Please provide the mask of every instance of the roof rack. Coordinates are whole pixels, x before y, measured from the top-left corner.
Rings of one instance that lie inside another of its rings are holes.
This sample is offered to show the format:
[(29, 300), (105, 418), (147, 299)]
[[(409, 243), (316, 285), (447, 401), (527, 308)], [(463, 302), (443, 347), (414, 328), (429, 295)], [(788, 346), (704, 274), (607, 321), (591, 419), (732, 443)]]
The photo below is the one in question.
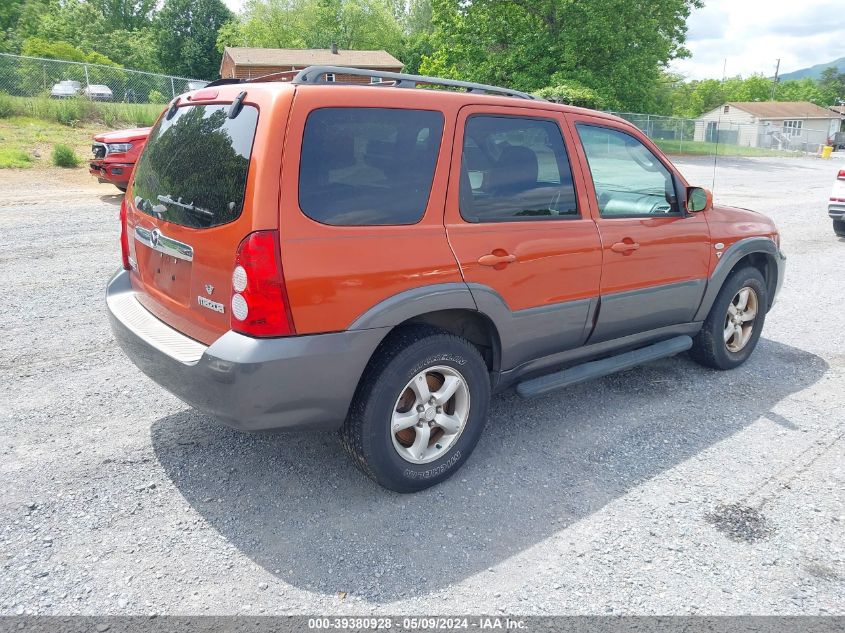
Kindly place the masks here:
[(267, 82), (272, 81), (290, 82), (300, 71), (296, 70), (290, 71), (281, 71), (267, 74), (256, 77), (244, 78), (221, 78), (209, 83), (204, 87), (209, 87), (247, 83)]
[(290, 83), (297, 84), (313, 84), (330, 85), (343, 82), (330, 82), (323, 78), (328, 74), (341, 75), (349, 75), (376, 78), (393, 82), (393, 87), (406, 88), (415, 88), (421, 84), (463, 89), (470, 93), (479, 93), (500, 95), (530, 100), (538, 100), (538, 98), (526, 93), (511, 89), (476, 83), (432, 77), (348, 67), (314, 65), (301, 70)]

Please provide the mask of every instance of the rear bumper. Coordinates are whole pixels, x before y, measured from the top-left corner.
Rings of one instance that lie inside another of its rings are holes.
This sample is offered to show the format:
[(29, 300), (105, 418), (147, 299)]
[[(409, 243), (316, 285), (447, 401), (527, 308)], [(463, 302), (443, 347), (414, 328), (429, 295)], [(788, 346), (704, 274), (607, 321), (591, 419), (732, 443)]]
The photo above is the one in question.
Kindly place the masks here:
[(105, 160), (95, 160), (89, 161), (89, 173), (97, 178), (101, 182), (106, 182), (124, 186), (128, 184), (132, 171), (134, 167), (134, 163), (109, 162)]
[(835, 220), (845, 220), (845, 202), (830, 202), (829, 204), (828, 213), (831, 218)]
[(177, 332), (146, 311), (137, 301), (126, 271), (119, 270), (109, 282), (106, 295), (109, 316), (115, 337), (126, 354), (147, 376), (188, 404), (238, 429), (252, 431), (274, 429), (337, 429), (344, 420), (361, 376), (371, 356), (388, 329), (382, 328), (327, 334), (268, 339), (255, 339), (229, 331), (208, 347)]

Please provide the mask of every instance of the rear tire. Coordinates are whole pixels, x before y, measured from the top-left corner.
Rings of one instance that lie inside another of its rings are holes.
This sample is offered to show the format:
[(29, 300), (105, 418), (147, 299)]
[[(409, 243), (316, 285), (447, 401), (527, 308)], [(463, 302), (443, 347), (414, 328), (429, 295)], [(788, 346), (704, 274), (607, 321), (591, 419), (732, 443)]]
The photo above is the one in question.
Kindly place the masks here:
[(845, 220), (833, 220), (833, 229), (835, 233), (838, 237), (845, 237)]
[(758, 342), (765, 320), (768, 303), (768, 291), (764, 278), (758, 269), (749, 266), (734, 272), (726, 281), (718, 294), (701, 330), (694, 340), (690, 354), (692, 358), (702, 365), (721, 370), (732, 369), (741, 365), (750, 357)]
[(400, 329), (390, 334), (366, 369), (347, 417), (340, 431), (341, 441), (358, 468), (382, 486), (401, 493), (417, 492), (441, 482), (456, 472), (470, 456), (482, 432), (488, 413), (491, 389), (488, 369), (477, 348), (465, 339), (432, 327), (420, 325)]
[(118, 189), (125, 193), (127, 190), (128, 186), (115, 185)]

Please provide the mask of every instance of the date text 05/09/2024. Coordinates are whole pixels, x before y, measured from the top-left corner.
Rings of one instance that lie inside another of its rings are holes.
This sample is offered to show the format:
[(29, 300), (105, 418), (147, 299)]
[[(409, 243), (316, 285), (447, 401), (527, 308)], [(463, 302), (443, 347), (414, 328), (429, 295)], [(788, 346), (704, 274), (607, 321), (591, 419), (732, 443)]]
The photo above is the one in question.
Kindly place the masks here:
[(308, 630), (388, 630), (393, 629), (413, 631), (440, 630), (526, 630), (526, 625), (523, 620), (494, 616), (456, 617), (421, 617), (405, 617), (400, 620), (389, 617), (326, 617), (308, 618)]

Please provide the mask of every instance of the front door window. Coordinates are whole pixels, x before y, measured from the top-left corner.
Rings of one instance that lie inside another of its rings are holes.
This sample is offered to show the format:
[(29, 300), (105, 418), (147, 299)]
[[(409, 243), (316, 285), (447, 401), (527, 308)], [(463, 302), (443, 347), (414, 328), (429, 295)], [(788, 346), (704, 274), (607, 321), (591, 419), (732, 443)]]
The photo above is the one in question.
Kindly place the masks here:
[(680, 213), (672, 174), (645, 145), (632, 136), (620, 131), (598, 126), (578, 124), (577, 129), (586, 155), (594, 184), (600, 215), (607, 218), (618, 217), (663, 216)]

